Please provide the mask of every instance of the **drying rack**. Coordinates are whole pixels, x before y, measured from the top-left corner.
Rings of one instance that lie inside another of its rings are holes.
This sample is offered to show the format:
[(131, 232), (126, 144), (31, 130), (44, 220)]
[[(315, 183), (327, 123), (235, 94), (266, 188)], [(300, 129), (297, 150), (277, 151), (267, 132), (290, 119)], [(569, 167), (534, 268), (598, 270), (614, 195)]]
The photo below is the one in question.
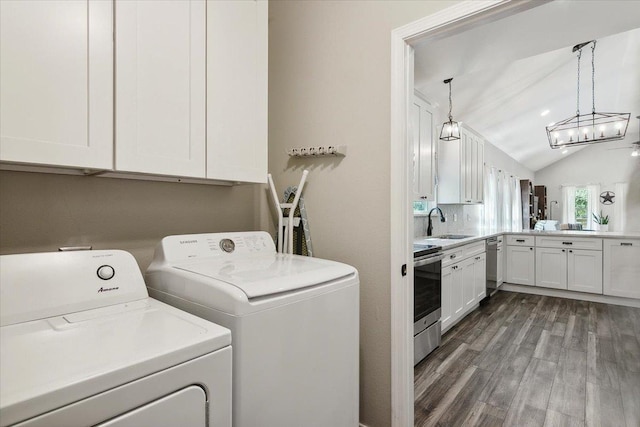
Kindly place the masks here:
[[(278, 217), (278, 232), (282, 237), (278, 239), (278, 244), (277, 249), (279, 253), (293, 253), (293, 239), (294, 217), (295, 210), (298, 205), (305, 182), (309, 172), (308, 170), (304, 170), (300, 181), (298, 185), (294, 199), (292, 203), (279, 202), (279, 200), (271, 174), (268, 174), (268, 180)], [(289, 208), (289, 213), (286, 222), (284, 216), (284, 210)]]

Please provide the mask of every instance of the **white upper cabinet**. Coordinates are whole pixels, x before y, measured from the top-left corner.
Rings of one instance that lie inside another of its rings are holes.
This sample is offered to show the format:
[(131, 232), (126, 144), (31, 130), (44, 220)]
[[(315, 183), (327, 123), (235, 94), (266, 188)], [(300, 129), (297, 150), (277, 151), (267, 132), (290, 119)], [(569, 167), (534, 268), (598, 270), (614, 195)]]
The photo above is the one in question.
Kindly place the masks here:
[(116, 170), (121, 171), (201, 178), (205, 178), (206, 72), (206, 0), (169, 1), (119, 0), (115, 4), (115, 26), (116, 130), (115, 134)]
[(464, 124), (460, 126), (461, 139), (452, 141), (439, 141), (438, 156), (439, 170), (438, 185), (438, 203), (447, 204), (474, 204), (483, 203), (484, 181), (484, 139)]
[(24, 1), (1, 0), (0, 8), (0, 160), (6, 162), (94, 169), (111, 169), (113, 165), (112, 128), (113, 96), (112, 3), (108, 1), (70, 1), (66, 0)]
[(268, 5), (267, 1), (225, 1), (209, 0), (207, 6), (207, 178), (236, 181), (265, 183), (267, 175), (267, 125)]
[(424, 200), (435, 200), (434, 186), (436, 145), (437, 137), (435, 133), (434, 118), (432, 107), (425, 101), (418, 96), (414, 96), (411, 108), (411, 129), (413, 141), (413, 199), (417, 201)]

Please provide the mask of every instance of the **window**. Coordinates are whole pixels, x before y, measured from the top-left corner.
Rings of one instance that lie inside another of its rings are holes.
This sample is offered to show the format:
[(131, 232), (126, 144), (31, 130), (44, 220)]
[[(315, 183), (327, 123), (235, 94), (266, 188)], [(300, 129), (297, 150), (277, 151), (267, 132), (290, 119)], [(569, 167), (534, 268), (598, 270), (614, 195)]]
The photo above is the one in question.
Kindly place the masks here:
[(583, 229), (590, 230), (595, 229), (592, 213), (597, 211), (599, 201), (600, 185), (584, 185), (582, 186), (563, 186), (563, 209), (562, 222), (566, 224), (580, 224)]
[(575, 204), (575, 223), (581, 224), (584, 229), (588, 228), (589, 212), (589, 203), (588, 191), (586, 187), (580, 187), (576, 189), (574, 202)]

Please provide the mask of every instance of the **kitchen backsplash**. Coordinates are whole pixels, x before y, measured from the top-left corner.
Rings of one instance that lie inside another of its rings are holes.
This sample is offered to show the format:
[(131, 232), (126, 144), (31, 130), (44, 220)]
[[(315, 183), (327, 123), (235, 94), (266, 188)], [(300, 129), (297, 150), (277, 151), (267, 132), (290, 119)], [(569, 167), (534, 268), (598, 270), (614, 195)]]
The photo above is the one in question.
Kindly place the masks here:
[[(439, 205), (445, 216), (446, 222), (442, 224), (436, 210), (432, 214), (432, 222), (433, 230), (432, 235), (436, 236), (444, 234), (475, 234), (479, 233), (482, 227), (482, 205)], [(414, 215), (414, 238), (422, 237), (427, 235), (428, 217), (424, 214), (420, 215)]]

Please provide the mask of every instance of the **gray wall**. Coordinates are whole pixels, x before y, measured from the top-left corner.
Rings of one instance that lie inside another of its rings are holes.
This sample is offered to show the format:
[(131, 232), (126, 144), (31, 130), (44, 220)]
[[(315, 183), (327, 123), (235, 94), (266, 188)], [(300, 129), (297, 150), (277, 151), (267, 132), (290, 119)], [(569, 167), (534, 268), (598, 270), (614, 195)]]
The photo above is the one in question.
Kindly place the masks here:
[[(317, 256), (349, 263), (359, 270), (361, 279), (360, 396), (360, 419), (367, 426), (388, 426), (391, 422), (391, 337), (390, 314), (390, 100), (391, 30), (449, 6), (455, 2), (381, 1), (271, 1), (269, 36), (269, 167), (279, 189), (298, 183), (303, 168), (310, 169), (308, 186), (304, 192), (314, 249)], [(348, 145), (346, 158), (293, 160), (285, 154), (286, 147)], [(273, 228), (274, 216), (268, 214), (268, 199), (263, 197), (264, 228)]]
[(1, 254), (54, 251), (61, 246), (92, 245), (94, 249), (123, 249), (132, 253), (144, 272), (152, 258), (154, 249), (162, 237), (172, 234), (253, 230), (257, 222), (255, 210), (255, 189), (252, 185), (232, 187), (157, 182), (93, 177), (2, 171), (0, 175), (0, 250)]

